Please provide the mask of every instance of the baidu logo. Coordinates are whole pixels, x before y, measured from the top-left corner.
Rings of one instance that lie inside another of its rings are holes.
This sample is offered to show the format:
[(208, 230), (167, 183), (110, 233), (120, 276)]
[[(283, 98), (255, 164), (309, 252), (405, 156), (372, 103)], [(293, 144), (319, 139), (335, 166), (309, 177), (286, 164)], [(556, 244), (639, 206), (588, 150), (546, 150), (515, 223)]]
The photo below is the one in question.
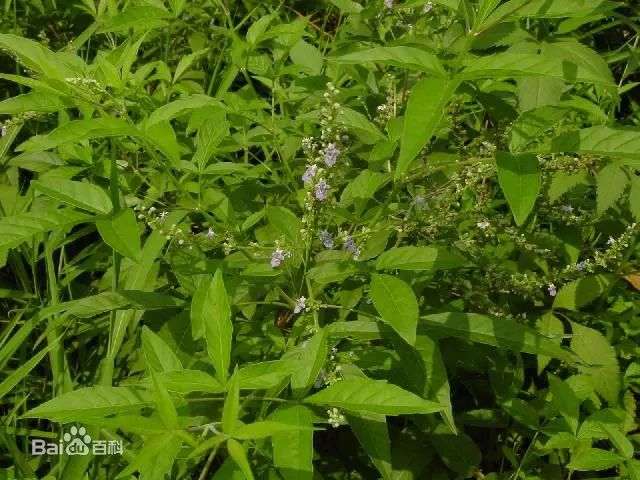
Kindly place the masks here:
[(31, 439), (31, 454), (35, 456), (48, 455), (54, 455), (83, 456), (91, 454), (96, 455), (109, 455), (122, 454), (122, 441), (93, 440), (84, 427), (80, 427), (72, 426), (69, 431), (65, 432), (58, 443), (48, 442), (42, 439)]

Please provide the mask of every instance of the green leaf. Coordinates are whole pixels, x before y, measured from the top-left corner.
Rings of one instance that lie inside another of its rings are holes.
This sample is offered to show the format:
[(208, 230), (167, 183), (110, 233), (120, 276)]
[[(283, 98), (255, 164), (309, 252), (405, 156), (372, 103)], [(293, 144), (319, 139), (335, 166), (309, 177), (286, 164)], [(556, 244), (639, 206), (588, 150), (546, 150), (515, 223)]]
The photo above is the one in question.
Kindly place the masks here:
[(144, 30), (157, 28), (166, 25), (168, 19), (172, 18), (171, 14), (163, 9), (151, 6), (139, 6), (133, 7), (106, 19), (97, 33), (124, 32), (130, 29), (138, 30), (142, 29)]
[(469, 266), (469, 262), (465, 258), (442, 247), (428, 246), (422, 247), (408, 246), (389, 249), (378, 258), (376, 265), (376, 270), (399, 270), (422, 271), (432, 271), (453, 269), (465, 267)]
[[(192, 302), (191, 312), (192, 328), (196, 332), (204, 332), (209, 357), (215, 369), (218, 380), (224, 385), (227, 379), (230, 365), (233, 328), (231, 320), (231, 310), (222, 276), (222, 270), (217, 270), (216, 274), (211, 278), (204, 280), (198, 288)], [(202, 336), (194, 334), (194, 339)]]
[(512, 320), (484, 315), (469, 313), (452, 312), (435, 314), (421, 317), (418, 332), (425, 330), (441, 337), (454, 337), (520, 352), (542, 355), (560, 359), (570, 364), (576, 364), (576, 358), (572, 353), (563, 349), (552, 340), (532, 329), (524, 326)]
[(249, 463), (247, 457), (244, 447), (240, 443), (233, 439), (229, 439), (227, 442), (227, 446), (229, 454), (235, 463), (240, 469), (244, 475), (246, 480), (255, 480)]
[(58, 345), (55, 343), (51, 343), (48, 347), (44, 348), (21, 365), (4, 379), (0, 384), (0, 400), (8, 393), (34, 369), (51, 349)]
[(416, 336), (416, 329), (418, 321), (418, 304), (414, 293), (411, 287), (403, 281), (395, 277), (387, 275), (373, 274), (371, 283), (370, 294), (374, 305), (384, 321), (388, 324), (405, 340), (411, 345), (415, 344)]
[(366, 266), (360, 263), (352, 262), (346, 262), (332, 263), (324, 263), (308, 270), (307, 274), (308, 278), (320, 284), (325, 284), (339, 282), (353, 276), (366, 273), (368, 270)]
[(170, 430), (175, 429), (178, 425), (178, 415), (175, 407), (169, 393), (153, 371), (152, 372), (152, 376), (155, 394), (154, 399), (157, 411), (164, 425)]
[(338, 115), (338, 121), (342, 123), (364, 143), (370, 145), (376, 144), (386, 138), (384, 134), (364, 115), (357, 111), (347, 107), (342, 107)]
[(563, 286), (556, 295), (553, 305), (554, 308), (563, 308), (574, 311), (578, 311), (583, 307), (587, 306), (602, 295), (610, 286), (615, 279), (612, 275), (602, 274), (592, 275), (580, 278)]
[[(295, 353), (299, 355), (295, 360), (298, 364), (300, 368), (291, 376), (291, 386), (295, 398), (301, 398), (307, 394), (315, 382), (319, 375), (325, 362), (328, 350), (327, 339), (327, 329), (322, 327), (313, 337), (297, 347)], [(294, 361), (293, 359), (283, 358), (283, 360)]]
[(295, 245), (298, 245), (302, 240), (300, 231), (303, 227), (301, 220), (290, 210), (284, 207), (267, 207), (266, 212), (269, 223), (285, 236), (289, 240)]
[(565, 133), (550, 140), (546, 146), (540, 148), (541, 153), (557, 153), (568, 152), (606, 156), (628, 160), (627, 164), (636, 165), (640, 164), (640, 129), (632, 128), (616, 128), (601, 125), (593, 127)]
[(393, 342), (412, 390), (424, 398), (434, 400), (444, 406), (441, 415), (452, 432), (456, 434), (456, 429), (451, 402), (450, 388), (444, 361), (441, 354), (438, 342), (425, 335), (419, 335), (413, 347), (402, 341)]
[(391, 443), (387, 427), (385, 415), (375, 414), (362, 414), (352, 413), (347, 416), (348, 423), (356, 437), (382, 476), (383, 480), (392, 480), (391, 452), (390, 447)]
[(124, 120), (115, 118), (107, 117), (109, 118), (96, 118), (92, 119), (76, 120), (65, 123), (47, 134), (34, 136), (17, 147), (15, 151), (34, 152), (38, 152), (52, 149), (65, 144), (73, 142), (77, 142), (100, 138), (119, 136), (125, 136), (138, 137), (143, 136), (143, 132), (137, 129)]
[(229, 123), (227, 122), (226, 115), (223, 111), (217, 111), (201, 125), (198, 131), (198, 137), (197, 148), (192, 161), (197, 165), (199, 172), (203, 171), (212, 157), (215, 153), (220, 143), (224, 138), (229, 136)]
[(572, 456), (571, 460), (567, 466), (568, 469), (579, 471), (596, 471), (607, 470), (616, 466), (623, 462), (624, 458), (613, 452), (596, 448), (590, 448), (588, 449), (582, 450), (577, 454)]
[[(291, 433), (299, 431), (302, 427), (300, 425), (296, 425), (274, 421), (259, 421), (247, 425), (243, 425), (237, 428), (233, 433), (233, 437), (240, 440), (249, 440), (262, 439), (278, 435), (284, 433)], [(306, 429), (313, 431), (312, 424)]]
[(180, 370), (163, 371), (159, 371), (155, 374), (168, 391), (184, 395), (194, 392), (221, 393), (225, 391), (225, 387), (213, 377), (204, 372), (198, 370), (178, 369)]
[(571, 348), (588, 366), (580, 367), (581, 371), (592, 376), (596, 391), (611, 405), (617, 405), (621, 384), (621, 377), (617, 358), (615, 350), (601, 333), (593, 329), (571, 321), (573, 336), (571, 342)]
[(173, 78), (174, 85), (194, 63), (201, 57), (205, 54), (209, 52), (209, 48), (204, 48), (187, 55), (181, 58), (176, 68)]
[(215, 107), (223, 110), (223, 104), (217, 99), (204, 95), (196, 95), (186, 96), (162, 106), (155, 110), (150, 116), (146, 123), (147, 128), (155, 124), (169, 121), (175, 118), (188, 114), (195, 110), (206, 107)]
[(543, 135), (545, 131), (555, 126), (568, 114), (569, 110), (564, 108), (553, 106), (546, 106), (523, 113), (513, 124), (510, 132), (509, 149), (514, 153), (525, 150), (528, 145)]
[(427, 78), (418, 82), (412, 89), (407, 105), (400, 144), (400, 151), (395, 174), (396, 181), (402, 179), (421, 150), (428, 144), (442, 120), (446, 110), (447, 105), (454, 94), (460, 82), (456, 80), (451, 80), (444, 78)]
[(63, 54), (61, 53), (57, 54), (49, 50), (36, 41), (10, 34), (0, 34), (0, 50), (5, 50), (14, 54), (21, 64), (30, 70), (41, 73), (50, 78), (59, 80), (76, 75), (84, 70), (85, 66), (83, 61), (77, 55)]
[(71, 227), (77, 224), (91, 221), (93, 216), (67, 208), (59, 209), (50, 207), (42, 210), (32, 211), (14, 216), (4, 217), (0, 217), (0, 248), (14, 248), (38, 234), (44, 233), (57, 228)]
[(460, 78), (466, 80), (474, 80), (487, 78), (504, 77), (542, 76), (560, 79), (569, 82), (580, 82), (613, 86), (611, 79), (582, 66), (550, 54), (544, 55), (539, 54), (503, 52), (469, 60), (467, 66), (460, 74)]
[(528, 17), (533, 18), (556, 18), (579, 17), (587, 17), (595, 14), (608, 12), (613, 10), (619, 6), (619, 3), (607, 0), (564, 0), (561, 2), (550, 2), (546, 0), (535, 0), (525, 3), (524, 7), (515, 11), (514, 16), (524, 18)]
[(56, 200), (80, 209), (96, 213), (107, 214), (112, 211), (113, 205), (107, 193), (98, 186), (88, 183), (55, 178), (47, 178), (32, 183), (35, 189)]
[(472, 476), (474, 470), (478, 467), (482, 460), (482, 454), (480, 450), (473, 440), (469, 436), (462, 434), (458, 435), (448, 434), (431, 435), (431, 442), (443, 462), (447, 467), (463, 477), (468, 478)]
[(560, 101), (565, 84), (563, 80), (541, 76), (527, 76), (519, 79), (518, 84), (518, 95), (520, 110), (526, 113), (531, 110), (547, 106), (557, 105)]
[[(552, 312), (547, 312), (536, 321), (536, 330), (554, 342), (559, 346), (561, 344), (564, 333), (564, 326), (561, 320), (556, 317)], [(550, 357), (543, 355), (537, 355), (538, 369), (538, 374), (540, 374), (549, 363), (551, 359)]]
[(404, 46), (392, 46), (390, 47), (377, 47), (367, 50), (352, 53), (338, 57), (334, 57), (333, 60), (339, 63), (349, 64), (378, 63), (429, 73), (439, 77), (446, 77), (447, 73), (437, 57), (437, 56), (431, 53), (414, 47)]
[(0, 114), (15, 115), (27, 112), (57, 112), (75, 106), (73, 101), (66, 97), (55, 96), (50, 93), (32, 92), (30, 93), (21, 95), (1, 101), (0, 102)]
[(131, 208), (126, 208), (104, 220), (96, 220), (96, 226), (103, 240), (115, 250), (127, 258), (137, 263), (141, 260), (141, 248), (140, 235), (135, 213)]
[(597, 211), (600, 216), (613, 207), (625, 191), (629, 181), (627, 176), (624, 170), (614, 163), (610, 163), (598, 172), (596, 177), (597, 191)]
[(360, 13), (363, 9), (362, 5), (352, 0), (329, 0), (330, 2), (341, 10), (341, 12), (348, 14), (355, 14)]
[(273, 462), (285, 480), (313, 480), (313, 432), (312, 413), (307, 407), (300, 405), (280, 406), (272, 416), (273, 421), (289, 425), (296, 430), (276, 433), (272, 438), (273, 452)]
[(576, 396), (570, 386), (557, 377), (551, 374), (547, 374), (551, 392), (553, 396), (552, 403), (569, 425), (574, 436), (578, 434), (580, 401)]
[(224, 404), (222, 414), (222, 428), (224, 433), (231, 434), (236, 430), (236, 426), (238, 422), (240, 410), (240, 400), (239, 377), (237, 370), (229, 380), (227, 387), (227, 393)]
[(240, 369), (238, 373), (240, 378), (240, 388), (252, 390), (257, 389), (268, 389), (278, 386), (295, 372), (301, 369), (302, 365), (298, 362), (291, 362), (283, 360), (277, 361), (269, 361), (246, 365)]
[[(158, 372), (179, 371), (183, 369), (182, 364), (175, 354), (172, 348), (158, 335), (146, 326), (143, 326), (142, 333), (142, 345), (147, 362), (151, 371)], [(164, 384), (163, 379), (159, 377), (161, 382)]]
[(638, 222), (640, 222), (640, 177), (636, 176), (632, 176), (631, 181), (631, 187), (629, 195), (629, 202), (630, 210), (634, 218)]
[(324, 57), (320, 50), (315, 46), (301, 39), (290, 49), (290, 57), (294, 64), (303, 67), (304, 71), (310, 75), (319, 75), (322, 71), (324, 63)]
[(522, 226), (525, 222), (535, 206), (541, 186), (541, 172), (539, 162), (536, 155), (530, 154), (513, 155), (506, 153), (498, 152), (496, 156), (499, 183), (512, 212), (517, 225)]
[(182, 445), (181, 439), (172, 433), (167, 433), (147, 438), (143, 446), (137, 453), (135, 457), (128, 467), (118, 474), (117, 479), (124, 478), (130, 478), (133, 473), (137, 471), (140, 472), (140, 478), (149, 479), (162, 479), (166, 478), (166, 474), (170, 473), (173, 465)]
[(84, 417), (104, 416), (139, 410), (144, 407), (149, 405), (149, 400), (140, 393), (127, 387), (113, 387), (95, 386), (80, 389), (61, 395), (30, 410), (21, 417), (26, 418), (46, 418), (56, 422), (63, 423), (75, 421), (81, 422)]
[(425, 400), (410, 392), (390, 383), (363, 378), (353, 378), (342, 380), (303, 400), (307, 403), (333, 406), (356, 412), (387, 415), (428, 414), (441, 411), (444, 407), (437, 403)]

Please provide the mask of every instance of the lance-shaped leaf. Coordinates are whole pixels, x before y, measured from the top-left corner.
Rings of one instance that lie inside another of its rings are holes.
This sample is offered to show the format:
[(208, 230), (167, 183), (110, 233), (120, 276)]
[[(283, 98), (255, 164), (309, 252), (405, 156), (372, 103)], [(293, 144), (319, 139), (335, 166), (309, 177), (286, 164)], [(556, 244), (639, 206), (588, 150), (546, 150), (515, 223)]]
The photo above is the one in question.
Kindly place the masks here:
[(508, 203), (512, 212), (517, 225), (520, 226), (524, 224), (535, 205), (541, 186), (541, 172), (538, 159), (536, 155), (530, 154), (512, 155), (507, 153), (498, 152), (496, 158), (499, 182)]
[(75, 106), (74, 102), (68, 97), (63, 97), (50, 94), (52, 93), (32, 92), (4, 100), (0, 102), (0, 114), (15, 115), (27, 112), (55, 112)]
[(437, 57), (437, 56), (429, 52), (414, 47), (404, 46), (393, 46), (391, 47), (377, 47), (370, 49), (356, 52), (334, 58), (335, 62), (349, 64), (378, 63), (425, 72), (441, 77), (446, 77), (447, 73)]
[(372, 278), (370, 294), (374, 305), (384, 321), (388, 324), (404, 339), (413, 346), (416, 336), (416, 329), (418, 321), (418, 304), (414, 292), (408, 284), (398, 278), (388, 275), (373, 274)]
[(455, 92), (460, 82), (444, 78), (427, 78), (420, 81), (413, 87), (407, 106), (400, 144), (400, 151), (394, 179), (399, 180), (404, 176), (419, 153), (432, 138), (444, 115), (448, 103)]
[(393, 478), (391, 457), (390, 440), (386, 422), (386, 416), (377, 414), (352, 413), (348, 415), (348, 423), (359, 442), (367, 453), (382, 476), (383, 480), (390, 480)]
[(34, 136), (17, 147), (15, 151), (36, 152), (48, 150), (68, 143), (107, 137), (122, 136), (126, 136), (137, 137), (144, 136), (143, 132), (137, 129), (124, 120), (110, 117), (69, 121), (47, 134)]
[[(144, 326), (142, 332), (142, 345), (146, 360), (151, 370), (155, 372), (164, 372), (169, 371), (182, 370), (182, 364), (173, 351), (161, 337), (146, 326)], [(159, 377), (161, 382), (165, 384), (164, 380)]]
[(305, 403), (333, 406), (356, 412), (388, 415), (392, 416), (410, 414), (427, 414), (442, 411), (443, 406), (437, 403), (425, 400), (416, 395), (390, 383), (363, 378), (353, 378), (340, 381), (309, 397), (305, 398)]
[(326, 360), (328, 348), (327, 341), (327, 329), (323, 328), (310, 339), (297, 347), (291, 351), (291, 358), (286, 357), (287, 361), (296, 361), (300, 367), (291, 377), (291, 386), (295, 397), (300, 398), (307, 394), (318, 378)]
[(582, 82), (612, 86), (610, 75), (605, 76), (601, 73), (564, 59), (549, 54), (543, 55), (537, 54), (504, 52), (478, 58), (469, 59), (467, 67), (460, 74), (460, 78), (467, 80), (502, 77), (543, 76), (561, 79), (568, 82)]
[(47, 208), (47, 209), (28, 212), (14, 216), (0, 218), (0, 248), (13, 248), (28, 240), (37, 234), (46, 232), (57, 228), (70, 227), (80, 223), (91, 221), (94, 217), (91, 215), (73, 210), (68, 208), (59, 209), (55, 208)]
[(204, 122), (200, 127), (198, 131), (198, 137), (197, 148), (193, 160), (199, 171), (203, 171), (207, 164), (213, 156), (220, 143), (225, 137), (229, 135), (229, 125), (226, 118), (226, 114), (222, 111), (216, 111), (211, 118)]
[(247, 456), (245, 449), (242, 444), (232, 438), (227, 441), (227, 448), (230, 456), (234, 462), (240, 469), (244, 475), (246, 480), (254, 480), (254, 477)]
[(149, 405), (149, 399), (140, 392), (126, 387), (113, 387), (95, 386), (80, 389), (61, 395), (32, 409), (23, 415), (24, 418), (45, 418), (62, 423), (73, 421), (81, 421), (85, 417), (106, 416), (126, 412), (135, 411)]
[(103, 240), (116, 251), (124, 256), (137, 263), (141, 260), (141, 249), (140, 234), (134, 211), (128, 207), (107, 218), (96, 221), (96, 226)]
[(624, 159), (631, 165), (640, 165), (640, 129), (634, 128), (616, 128), (601, 125), (583, 129), (562, 134), (552, 139), (538, 150), (542, 153), (556, 153), (567, 152), (598, 155)]
[(420, 317), (419, 332), (430, 333), (439, 337), (454, 337), (508, 349), (518, 352), (544, 355), (562, 360), (570, 364), (578, 363), (577, 357), (569, 351), (564, 349), (551, 339), (528, 327), (521, 325), (515, 321), (498, 317), (478, 314), (457, 312), (436, 314)]
[(376, 269), (381, 270), (433, 271), (459, 268), (469, 266), (469, 262), (465, 258), (442, 247), (426, 246), (422, 247), (410, 246), (393, 248), (384, 252), (378, 259), (376, 265)]
[(217, 378), (222, 384), (226, 384), (230, 365), (233, 328), (231, 320), (231, 311), (222, 276), (222, 271), (218, 270), (215, 275), (202, 281), (195, 292), (192, 302), (191, 313), (192, 330), (194, 339), (205, 337), (209, 356), (215, 368)]
[(311, 480), (313, 476), (313, 432), (312, 413), (307, 407), (300, 405), (280, 406), (275, 412), (272, 419), (277, 422), (291, 426), (297, 430), (286, 432), (277, 432), (272, 439), (274, 464), (279, 470), (285, 480)]
[(140, 478), (159, 479), (165, 478), (166, 474), (170, 473), (174, 462), (182, 446), (182, 440), (176, 435), (172, 433), (164, 433), (164, 434), (148, 437), (142, 447), (137, 453), (128, 467), (121, 472), (116, 478), (129, 478), (135, 471), (140, 472)]
[(98, 186), (88, 183), (55, 178), (48, 178), (32, 183), (37, 190), (54, 199), (66, 204), (91, 212), (106, 214), (112, 210), (113, 206), (108, 194)]

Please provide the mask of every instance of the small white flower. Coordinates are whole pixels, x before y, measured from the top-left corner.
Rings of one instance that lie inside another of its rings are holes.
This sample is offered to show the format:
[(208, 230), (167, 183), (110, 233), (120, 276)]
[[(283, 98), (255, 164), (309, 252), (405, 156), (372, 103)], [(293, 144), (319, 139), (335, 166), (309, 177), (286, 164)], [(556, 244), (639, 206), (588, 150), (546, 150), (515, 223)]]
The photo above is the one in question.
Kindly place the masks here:
[(0, 137), (3, 137), (7, 135), (7, 128), (4, 124), (0, 129)]
[(301, 313), (306, 307), (306, 301), (307, 299), (303, 296), (298, 299), (297, 299), (295, 304), (294, 313), (297, 314)]
[(206, 239), (208, 240), (212, 240), (216, 235), (214, 231), (210, 228), (209, 228), (207, 233), (206, 234)]
[(607, 242), (608, 245), (612, 246), (616, 244), (616, 239), (610, 236)]
[(548, 286), (548, 290), (549, 294), (551, 297), (555, 297), (557, 294), (557, 289), (555, 285), (556, 284), (550, 283)]
[(167, 216), (168, 216), (168, 212), (166, 211), (162, 211), (159, 215), (159, 219), (160, 223), (164, 222)]
[(574, 209), (571, 205), (565, 205), (561, 207), (561, 209), (564, 213), (571, 214), (573, 213)]
[(481, 230), (485, 230), (489, 228), (491, 226), (489, 222), (485, 220), (477, 223), (477, 227), (481, 229)]

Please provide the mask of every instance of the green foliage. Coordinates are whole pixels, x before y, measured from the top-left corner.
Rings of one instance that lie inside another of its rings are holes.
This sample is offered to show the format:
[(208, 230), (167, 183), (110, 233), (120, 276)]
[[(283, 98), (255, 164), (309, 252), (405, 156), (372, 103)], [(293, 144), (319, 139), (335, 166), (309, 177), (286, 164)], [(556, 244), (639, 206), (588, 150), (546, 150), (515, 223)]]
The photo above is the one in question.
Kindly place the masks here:
[[(0, 398), (0, 478), (120, 479), (399, 480), (583, 480), (600, 478), (640, 480), (637, 397), (640, 393), (639, 307), (640, 155), (637, 4), (604, 0), (389, 0), (237, 1), (7, 0), (0, 8)], [(32, 440), (70, 445), (70, 433), (90, 449), (33, 455)], [(102, 444), (123, 446), (105, 455), (94, 448)]]

